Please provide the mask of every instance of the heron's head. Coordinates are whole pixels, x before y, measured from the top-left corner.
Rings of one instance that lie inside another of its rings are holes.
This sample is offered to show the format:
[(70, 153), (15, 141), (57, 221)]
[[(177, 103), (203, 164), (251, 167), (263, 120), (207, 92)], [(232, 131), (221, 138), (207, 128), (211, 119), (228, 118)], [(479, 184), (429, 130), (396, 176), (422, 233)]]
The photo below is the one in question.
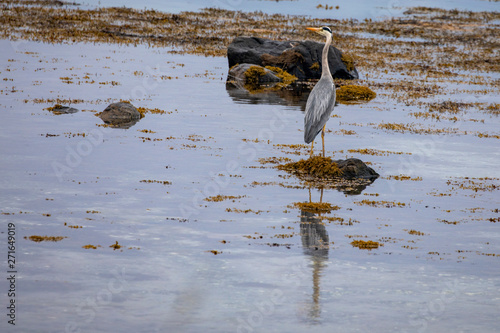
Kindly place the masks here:
[(317, 33), (326, 37), (331, 36), (332, 34), (332, 32), (330, 28), (325, 26), (320, 28), (307, 27), (306, 29), (313, 31)]

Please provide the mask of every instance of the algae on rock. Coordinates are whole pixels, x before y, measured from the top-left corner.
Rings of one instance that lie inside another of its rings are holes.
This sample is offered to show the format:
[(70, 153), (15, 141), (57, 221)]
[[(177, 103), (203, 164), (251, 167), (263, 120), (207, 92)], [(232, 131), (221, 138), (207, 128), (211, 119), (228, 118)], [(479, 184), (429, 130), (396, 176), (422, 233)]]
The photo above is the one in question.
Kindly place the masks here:
[(344, 85), (336, 90), (336, 97), (337, 101), (342, 102), (346, 101), (347, 102), (358, 101), (362, 100), (367, 101), (371, 100), (376, 97), (376, 93), (369, 88), (364, 86), (354, 85)]

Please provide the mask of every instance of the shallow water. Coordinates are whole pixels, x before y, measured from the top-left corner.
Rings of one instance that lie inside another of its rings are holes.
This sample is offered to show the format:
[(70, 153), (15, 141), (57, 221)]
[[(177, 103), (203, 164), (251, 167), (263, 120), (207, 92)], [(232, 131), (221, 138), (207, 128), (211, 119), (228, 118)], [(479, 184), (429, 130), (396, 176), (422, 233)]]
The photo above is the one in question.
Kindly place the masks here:
[[(383, 95), (366, 104), (338, 105), (327, 127), (333, 131), (355, 131), (355, 135), (326, 134), (326, 148), (335, 158), (356, 157), (368, 162), (382, 176), (356, 196), (334, 190), (307, 189), (297, 180), (257, 160), (268, 157), (307, 157), (307, 148), (298, 155), (278, 144), (302, 144), (303, 111), (307, 94), (292, 97), (251, 94), (226, 88), (227, 59), (170, 54), (166, 49), (85, 44), (61, 45), (1, 41), (2, 53), (0, 109), (4, 119), (0, 126), (2, 241), (4, 245), (8, 222), (15, 223), (17, 236), (17, 330), (25, 332), (83, 331), (186, 332), (285, 332), (432, 331), (494, 332), (497, 328), (500, 297), (498, 211), (499, 162), (498, 139), (470, 136), (471, 130), (498, 134), (499, 119), (480, 110), (470, 109), (467, 117), (485, 120), (445, 123), (409, 118), (408, 113), (419, 109), (403, 106)], [(130, 100), (136, 107), (159, 108), (169, 114), (148, 114), (130, 129), (105, 128), (95, 114), (119, 99)], [(426, 126), (458, 128), (459, 134), (436, 135), (388, 132), (371, 125), (383, 122), (413, 122)], [(292, 203), (310, 200), (341, 206), (329, 215), (345, 221), (319, 224), (315, 218), (304, 218)], [(71, 105), (81, 112), (58, 116), (44, 109), (57, 103), (38, 99), (82, 99)], [(384, 246), (366, 251), (350, 246), (352, 239), (377, 240)], [(498, 96), (455, 96), (450, 92), (449, 99), (498, 102)], [(59, 242), (33, 242), (23, 238), (33, 235), (66, 236)], [(368, 148), (389, 151), (379, 156), (363, 155), (347, 150)], [(236, 196), (240, 199), (211, 202), (202, 200), (219, 194)], [(360, 203), (364, 199), (389, 202), (375, 207)], [(475, 177), (476, 190), (467, 188), (469, 180), (463, 177)], [(401, 181), (389, 177), (403, 174), (414, 179)], [(88, 243), (100, 247), (94, 250), (81, 248)], [(116, 241), (123, 246), (119, 251), (110, 248)], [(321, 239), (330, 246), (316, 249)], [(411, 228), (425, 235), (409, 235)], [(3, 318), (0, 328), (11, 328)]]
[[(127, 0), (86, 0), (77, 2), (84, 6), (92, 7), (107, 6), (126, 7), (138, 9), (152, 9), (174, 13), (185, 11), (197, 11), (204, 8), (213, 7), (238, 11), (261, 11), (268, 13), (311, 16), (316, 18), (337, 19), (355, 18), (361, 20), (366, 18), (377, 19), (399, 16), (409, 7), (422, 6), (436, 8), (481, 11), (498, 11), (498, 5), (494, 1), (480, 0), (441, 0), (437, 1), (427, 0), (390, 0), (380, 1), (360, 0), (348, 2), (334, 3), (323, 1), (297, 0), (214, 0), (171, 0), (167, 1), (155, 0), (148, 0), (139, 2)], [(324, 9), (327, 4), (329, 9)]]

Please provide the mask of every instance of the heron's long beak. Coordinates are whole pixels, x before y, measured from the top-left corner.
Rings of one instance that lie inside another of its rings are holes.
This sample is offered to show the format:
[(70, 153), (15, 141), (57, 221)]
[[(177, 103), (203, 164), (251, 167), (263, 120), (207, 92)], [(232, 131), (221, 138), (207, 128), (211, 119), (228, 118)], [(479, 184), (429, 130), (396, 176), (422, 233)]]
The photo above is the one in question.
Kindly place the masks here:
[(308, 27), (305, 29), (317, 32), (321, 30), (321, 28)]

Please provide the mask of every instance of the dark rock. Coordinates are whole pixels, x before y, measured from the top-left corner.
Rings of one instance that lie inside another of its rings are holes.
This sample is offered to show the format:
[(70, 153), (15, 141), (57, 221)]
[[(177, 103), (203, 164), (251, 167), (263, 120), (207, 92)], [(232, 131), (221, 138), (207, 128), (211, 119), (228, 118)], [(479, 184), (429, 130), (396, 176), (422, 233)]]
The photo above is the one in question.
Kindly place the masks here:
[(141, 116), (139, 112), (132, 104), (125, 102), (111, 103), (99, 116), (105, 123), (113, 127), (122, 128), (128, 128), (132, 126), (140, 120)]
[(372, 168), (368, 167), (364, 162), (358, 159), (354, 158), (350, 158), (345, 160), (338, 160), (334, 161), (342, 172), (342, 178), (349, 179), (361, 179), (374, 180), (379, 177), (379, 174), (375, 172)]
[(283, 170), (296, 176), (303, 181), (309, 187), (315, 187), (319, 189), (334, 188), (347, 194), (352, 195), (360, 194), (364, 189), (375, 181), (379, 176), (375, 171), (359, 159), (351, 158), (344, 160), (334, 160), (330, 157), (324, 157), (317, 155), (306, 159), (302, 159), (296, 162), (292, 162), (284, 164), (278, 164), (276, 168)]
[(253, 66), (256, 66), (263, 70), (265, 74), (258, 77), (259, 84), (274, 83), (279, 82), (282, 80), (275, 75), (272, 71), (261, 66), (253, 64), (243, 63), (245, 64), (239, 64), (234, 66), (229, 69), (229, 74), (233, 80), (238, 80), (243, 82), (247, 82), (247, 78), (245, 74), (248, 69)]
[[(227, 53), (229, 66), (230, 68), (237, 64), (253, 64), (263, 66), (274, 66), (279, 67), (294, 75), (301, 81), (309, 79), (319, 79), (321, 76), (321, 57), (324, 44), (312, 41), (278, 41), (254, 37), (236, 37), (228, 47)], [(342, 52), (330, 45), (328, 61), (331, 73), (334, 78), (347, 79), (355, 79), (359, 78), (357, 71), (352, 63), (342, 61)]]
[(67, 106), (57, 105), (56, 105), (52, 108), (50, 108), (50, 111), (57, 115), (67, 114), (71, 114), (75, 113), (79, 111), (78, 109)]

